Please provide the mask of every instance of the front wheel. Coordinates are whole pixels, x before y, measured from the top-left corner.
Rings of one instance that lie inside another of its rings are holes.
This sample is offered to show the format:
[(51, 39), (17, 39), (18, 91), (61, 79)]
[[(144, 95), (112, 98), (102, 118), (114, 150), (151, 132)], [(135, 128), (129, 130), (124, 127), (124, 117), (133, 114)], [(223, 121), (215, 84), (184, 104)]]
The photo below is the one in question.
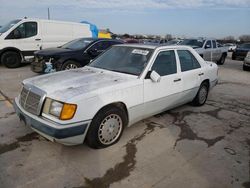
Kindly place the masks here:
[(193, 100), (192, 103), (195, 106), (200, 106), (204, 105), (207, 99), (209, 89), (209, 85), (205, 82), (203, 82), (200, 87), (196, 96)]
[(92, 121), (89, 128), (86, 139), (88, 145), (93, 148), (104, 148), (112, 145), (119, 141), (120, 138), (122, 134), (124, 128), (127, 123), (127, 118), (126, 114), (123, 109), (113, 106), (108, 106), (97, 113), (97, 114)]
[(4, 53), (3, 54), (1, 58), (1, 62), (8, 68), (15, 68), (20, 67), (21, 63), (21, 59), (20, 54), (16, 53), (18, 52), (10, 51), (8, 51)]
[(66, 70), (75, 69), (81, 67), (80, 63), (77, 62), (72, 60), (68, 60), (70, 61), (66, 61), (65, 64), (64, 62), (61, 68), (61, 70)]

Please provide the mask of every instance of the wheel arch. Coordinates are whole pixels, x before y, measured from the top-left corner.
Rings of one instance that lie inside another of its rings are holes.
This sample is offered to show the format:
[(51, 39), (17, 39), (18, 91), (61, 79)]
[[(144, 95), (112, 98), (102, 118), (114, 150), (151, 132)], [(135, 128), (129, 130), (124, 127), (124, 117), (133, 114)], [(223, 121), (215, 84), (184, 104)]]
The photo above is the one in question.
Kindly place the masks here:
[(111, 107), (117, 107), (121, 109), (125, 112), (127, 118), (127, 122), (125, 122), (126, 127), (127, 126), (129, 121), (129, 116), (127, 107), (125, 103), (120, 101), (116, 101), (118, 102), (113, 102), (105, 105), (98, 110), (95, 114), (94, 117), (100, 112), (106, 108)]
[(4, 53), (9, 51), (16, 52), (19, 54), (22, 59), (23, 59), (23, 56), (21, 50), (17, 49), (19, 48), (12, 47), (8, 47), (3, 49), (0, 51), (0, 60), (1, 58)]
[(208, 85), (208, 89), (210, 89), (210, 81), (207, 77), (207, 79), (205, 79), (201, 82), (201, 86), (204, 82), (205, 83)]

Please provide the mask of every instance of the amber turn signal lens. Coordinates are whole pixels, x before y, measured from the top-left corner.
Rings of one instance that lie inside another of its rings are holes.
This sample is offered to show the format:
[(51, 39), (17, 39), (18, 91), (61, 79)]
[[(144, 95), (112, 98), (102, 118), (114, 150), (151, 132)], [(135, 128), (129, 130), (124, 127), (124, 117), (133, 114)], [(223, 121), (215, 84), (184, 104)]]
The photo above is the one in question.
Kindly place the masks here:
[(60, 119), (63, 120), (67, 120), (72, 119), (76, 111), (77, 107), (78, 106), (74, 104), (70, 104), (64, 103), (63, 106), (60, 116)]

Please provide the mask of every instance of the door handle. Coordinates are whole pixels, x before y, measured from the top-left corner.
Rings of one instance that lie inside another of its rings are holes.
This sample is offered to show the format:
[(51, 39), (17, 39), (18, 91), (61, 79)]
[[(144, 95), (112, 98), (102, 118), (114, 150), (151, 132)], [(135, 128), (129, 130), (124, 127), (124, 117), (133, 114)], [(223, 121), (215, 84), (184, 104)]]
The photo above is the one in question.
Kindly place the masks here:
[(34, 40), (39, 41), (42, 39), (38, 38)]
[(178, 82), (181, 81), (181, 78), (177, 78), (179, 79), (175, 79), (174, 82)]
[(204, 74), (204, 73), (200, 73), (199, 76), (205, 75)]

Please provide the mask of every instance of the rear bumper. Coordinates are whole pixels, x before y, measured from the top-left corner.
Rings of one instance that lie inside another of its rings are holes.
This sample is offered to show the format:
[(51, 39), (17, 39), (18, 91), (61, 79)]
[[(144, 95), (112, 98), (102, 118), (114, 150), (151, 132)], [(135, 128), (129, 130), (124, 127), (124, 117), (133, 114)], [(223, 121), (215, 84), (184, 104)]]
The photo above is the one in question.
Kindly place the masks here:
[(90, 121), (81, 122), (68, 124), (65, 125), (57, 124), (46, 119), (36, 116), (25, 111), (19, 104), (16, 97), (14, 104), (14, 108), (19, 118), (24, 121), (26, 125), (30, 126), (32, 129), (51, 141), (55, 141), (66, 145), (74, 145), (83, 143), (84, 139), (85, 138)]

